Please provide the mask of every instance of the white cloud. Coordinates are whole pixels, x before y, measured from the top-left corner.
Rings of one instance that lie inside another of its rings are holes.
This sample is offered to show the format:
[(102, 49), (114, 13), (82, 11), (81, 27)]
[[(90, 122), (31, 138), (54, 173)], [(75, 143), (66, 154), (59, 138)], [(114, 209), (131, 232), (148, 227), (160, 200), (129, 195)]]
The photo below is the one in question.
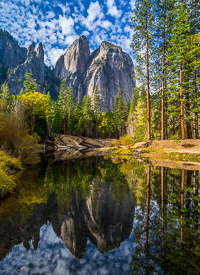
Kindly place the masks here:
[(131, 10), (134, 10), (135, 8), (135, 0), (131, 0), (130, 2)]
[(62, 54), (64, 54), (65, 50), (57, 48), (51, 48), (53, 49), (49, 49), (48, 52), (48, 58), (46, 55), (45, 60), (45, 62), (50, 65), (51, 64), (56, 64), (57, 61)]
[(62, 30), (62, 32), (64, 35), (73, 34), (75, 32), (74, 29), (74, 19), (73, 21), (72, 17), (67, 18), (60, 15), (59, 16), (59, 24)]
[(91, 34), (87, 31), (83, 31), (82, 35), (89, 36)]
[(76, 34), (72, 34), (74, 35), (70, 35), (66, 37), (65, 42), (68, 46), (69, 45), (73, 43), (79, 36)]
[(107, 2), (108, 14), (109, 14), (114, 17), (118, 18), (121, 17), (122, 13), (122, 11), (117, 9), (117, 7), (114, 0), (107, 0)]
[[(132, 34), (129, 28), (130, 20), (130, 7), (134, 8), (135, 0), (130, 0), (128, 9), (126, 0), (118, 0), (118, 7), (116, 4), (116, 0), (108, 0), (104, 1), (106, 5), (103, 6), (99, 0), (91, 0), (87, 9), (85, 8), (83, 0), (68, 1), (64, 5), (62, 0), (51, 1), (49, 0), (0, 0), (0, 24), (2, 28), (7, 30), (19, 41), (20, 45), (28, 47), (34, 40), (37, 43), (42, 42), (45, 50), (45, 60), (48, 65), (55, 65), (57, 56), (64, 52), (69, 45), (82, 34), (87, 36), (92, 51), (98, 47), (104, 39), (121, 46), (126, 51), (132, 55), (132, 51), (129, 45), (132, 38)], [(41, 5), (50, 7), (50, 9), (44, 10)], [(110, 15), (114, 17), (111, 22)], [(57, 50), (59, 54), (55, 54)], [(126, 7), (124, 5), (126, 1)]]
[(107, 20), (103, 20), (101, 23), (101, 26), (106, 29), (107, 29), (112, 26), (112, 23), (111, 22)]
[(63, 13), (64, 16), (65, 14), (70, 12), (70, 9), (68, 5), (67, 6), (67, 2), (66, 5), (60, 4), (56, 5), (59, 7), (60, 7)]
[(78, 0), (79, 8), (80, 6), (80, 11), (83, 12), (85, 8), (81, 1), (82, 0)]
[(103, 18), (104, 16), (102, 10), (98, 1), (94, 2), (91, 2), (88, 11), (87, 9), (88, 15), (88, 20), (91, 22), (95, 22), (93, 21), (97, 18)]
[(99, 27), (106, 29), (109, 29), (112, 25), (112, 23), (108, 20), (104, 20), (105, 18), (102, 8), (99, 3), (98, 1), (94, 2), (91, 2), (87, 11), (88, 15), (87, 17), (82, 16), (79, 16), (80, 23), (84, 26), (89, 30), (94, 31)]

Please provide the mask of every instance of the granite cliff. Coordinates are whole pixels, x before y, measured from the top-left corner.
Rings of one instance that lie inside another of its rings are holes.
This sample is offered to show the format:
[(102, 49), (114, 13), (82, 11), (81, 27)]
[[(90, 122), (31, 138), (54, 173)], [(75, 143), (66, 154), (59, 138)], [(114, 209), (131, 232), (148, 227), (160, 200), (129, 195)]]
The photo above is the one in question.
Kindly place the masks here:
[(90, 51), (88, 42), (86, 36), (81, 36), (67, 49), (66, 53), (59, 58), (56, 64), (55, 70), (55, 74), (57, 77), (66, 79), (68, 85), (73, 87), (77, 99), (81, 101), (84, 95), (88, 95), (92, 96), (95, 88), (97, 86), (100, 94), (102, 110), (108, 111), (113, 105), (115, 95), (118, 93), (120, 87), (122, 87), (123, 96), (125, 100), (132, 99), (135, 83), (133, 79), (133, 63), (131, 58), (127, 53), (123, 52), (121, 48), (111, 43), (105, 41), (101, 43), (101, 46), (90, 55)]
[(42, 92), (44, 88), (49, 91), (54, 100), (56, 99), (59, 88), (59, 79), (63, 78), (66, 79), (68, 85), (72, 87), (77, 101), (81, 101), (85, 95), (93, 96), (94, 89), (97, 85), (99, 91), (101, 102), (101, 107), (102, 111), (107, 111), (112, 108), (115, 96), (118, 92), (121, 86), (123, 95), (125, 100), (132, 99), (135, 85), (133, 78), (133, 63), (131, 58), (127, 53), (123, 52), (121, 48), (109, 42), (102, 42), (99, 48), (90, 55), (90, 50), (88, 41), (85, 36), (80, 36), (66, 51), (58, 60), (56, 64), (55, 69), (51, 70), (44, 64), (44, 51), (41, 42), (36, 51), (34, 41), (28, 49), (19, 46), (17, 42), (8, 32), (0, 30), (0, 84), (5, 82), (13, 94), (18, 94), (23, 87), (24, 75), (26, 72), (31, 73), (39, 86), (38, 90)]
[(44, 72), (45, 68), (44, 57), (44, 52), (43, 48), (42, 43), (40, 43), (37, 49), (37, 51), (35, 51), (35, 43), (33, 42), (29, 47), (28, 49), (26, 58), (24, 63), (21, 64), (16, 67), (13, 72), (10, 73), (6, 82), (9, 88), (13, 94), (18, 94), (20, 91), (24, 86), (24, 80), (25, 80), (24, 76), (26, 72), (30, 73), (32, 74), (34, 79), (36, 79), (38, 85), (38, 89), (41, 93), (43, 91), (44, 81)]
[(13, 69), (20, 64), (21, 64), (25, 61), (27, 53), (27, 49), (19, 46), (17, 41), (7, 32), (2, 30), (0, 30), (0, 84), (1, 84), (6, 80), (8, 72), (8, 69), (12, 70)]
[(45, 81), (45, 73), (44, 52), (42, 43), (39, 43), (37, 50), (35, 50), (35, 45), (34, 41), (27, 49), (25, 47), (21, 47), (15, 39), (6, 31), (0, 30), (0, 84), (5, 82), (8, 86), (10, 90), (13, 94), (19, 94), (20, 90), (24, 87), (24, 74), (27, 72), (33, 74), (33, 78), (36, 79), (38, 85), (39, 85), (38, 89), (41, 93), (44, 87)]

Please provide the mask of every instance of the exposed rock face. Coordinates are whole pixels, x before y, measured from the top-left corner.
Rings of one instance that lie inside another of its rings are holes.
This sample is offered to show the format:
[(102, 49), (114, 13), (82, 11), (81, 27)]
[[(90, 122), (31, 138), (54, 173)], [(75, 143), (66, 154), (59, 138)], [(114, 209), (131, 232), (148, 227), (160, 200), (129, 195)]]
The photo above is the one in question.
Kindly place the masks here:
[(100, 94), (101, 102), (102, 109), (107, 111), (112, 107), (114, 102), (114, 98), (118, 92), (120, 87), (122, 87), (123, 96), (125, 100), (132, 99), (135, 84), (133, 80), (133, 63), (131, 57), (127, 53), (123, 52), (121, 48), (110, 43), (106, 42), (102, 42), (101, 47), (92, 53), (91, 57), (90, 62), (84, 76), (83, 83), (80, 87), (80, 89), (84, 95), (87, 94), (92, 96), (95, 88), (97, 86)]
[(13, 72), (9, 74), (7, 82), (7, 84), (10, 90), (13, 94), (18, 94), (20, 91), (24, 86), (24, 80), (25, 80), (24, 76), (26, 72), (31, 73), (39, 86), (38, 88), (39, 92), (43, 92), (44, 80), (44, 72), (45, 68), (44, 59), (44, 52), (43, 48), (42, 43), (40, 43), (37, 49), (37, 51), (35, 51), (35, 44), (34, 42), (29, 46), (25, 62), (16, 67)]
[(55, 76), (66, 79), (68, 85), (72, 86), (77, 100), (82, 99), (84, 95), (88, 95), (92, 96), (95, 88), (97, 86), (100, 94), (102, 110), (108, 111), (113, 105), (115, 95), (118, 93), (120, 87), (122, 87), (123, 96), (125, 100), (132, 99), (135, 83), (133, 80), (133, 63), (131, 58), (127, 53), (123, 52), (121, 48), (113, 44), (106, 42), (102, 42), (101, 46), (90, 56), (89, 51), (89, 46), (86, 37), (82, 36), (74, 42), (67, 50), (64, 56), (61, 56), (57, 62), (55, 70)]
[(22, 63), (25, 61), (27, 52), (27, 49), (23, 47), (20, 47), (18, 44), (8, 32), (0, 30), (0, 64), (1, 64), (8, 67), (9, 68), (13, 68)]
[(93, 96), (94, 89), (97, 85), (99, 91), (102, 111), (107, 111), (112, 108), (115, 96), (118, 92), (121, 86), (123, 95), (125, 100), (132, 99), (135, 83), (133, 80), (133, 63), (131, 58), (127, 53), (123, 52), (121, 48), (113, 44), (106, 42), (102, 42), (101, 46), (90, 55), (90, 51), (88, 42), (86, 36), (81, 36), (67, 49), (66, 53), (59, 58), (57, 62), (54, 70), (50, 71), (44, 64), (44, 53), (42, 43), (39, 44), (37, 51), (35, 51), (35, 43), (31, 44), (28, 49), (19, 46), (12, 36), (7, 32), (0, 30), (0, 84), (6, 82), (13, 94), (18, 94), (23, 87), (24, 75), (26, 72), (31, 73), (39, 86), (39, 91), (42, 92), (44, 87), (50, 92), (54, 99), (56, 99), (59, 85), (59, 78), (64, 78), (69, 86), (73, 87), (75, 97), (77, 101), (82, 100), (85, 95)]
[(68, 85), (73, 87), (76, 97), (78, 96), (77, 91), (78, 93), (78, 88), (82, 74), (85, 72), (86, 67), (89, 60), (90, 54), (89, 45), (86, 37), (82, 35), (79, 39), (75, 40), (73, 44), (67, 49), (66, 53), (59, 58), (56, 64), (55, 71), (55, 75), (61, 78), (63, 78), (67, 80)]

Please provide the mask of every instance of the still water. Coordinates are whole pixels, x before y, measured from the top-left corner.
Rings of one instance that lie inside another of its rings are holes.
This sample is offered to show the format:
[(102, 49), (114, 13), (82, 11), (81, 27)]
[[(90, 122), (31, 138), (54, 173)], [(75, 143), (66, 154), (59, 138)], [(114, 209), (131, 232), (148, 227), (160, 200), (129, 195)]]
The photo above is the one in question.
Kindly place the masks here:
[(141, 161), (132, 160), (130, 161), (93, 157), (86, 159), (57, 162), (53, 160), (45, 160), (38, 165), (28, 169), (19, 175), (17, 189), (14, 194), (0, 202), (0, 274), (104, 274), (200, 274), (200, 190), (199, 186), (200, 178), (199, 171), (152, 167)]

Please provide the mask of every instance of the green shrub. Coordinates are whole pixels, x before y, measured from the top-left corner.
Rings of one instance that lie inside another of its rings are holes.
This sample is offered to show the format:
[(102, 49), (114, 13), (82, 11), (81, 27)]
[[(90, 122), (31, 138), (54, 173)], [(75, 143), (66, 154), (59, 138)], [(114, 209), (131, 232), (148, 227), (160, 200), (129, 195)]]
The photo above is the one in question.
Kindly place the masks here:
[(130, 146), (135, 144), (135, 143), (131, 135), (127, 135), (120, 137), (121, 144), (124, 146)]
[(20, 160), (12, 157), (8, 154), (6, 152), (0, 151), (0, 197), (2, 197), (13, 191), (16, 185), (14, 177), (12, 175), (8, 175), (7, 171), (13, 169), (17, 170), (21, 170), (22, 168), (22, 166)]
[(119, 147), (121, 144), (122, 143), (118, 140), (114, 139), (112, 141), (112, 145), (116, 146), (114, 147)]
[(24, 163), (32, 164), (33, 163), (39, 162), (40, 158), (38, 153), (41, 152), (41, 146), (39, 143), (41, 140), (39, 136), (35, 133), (32, 136), (28, 134), (28, 129), (23, 117), (15, 113), (14, 114), (10, 113), (8, 114), (0, 112), (0, 146), (2, 149), (15, 157), (19, 158)]
[(20, 170), (22, 169), (22, 165), (20, 160), (16, 158), (11, 157), (10, 155), (2, 151), (0, 151), (0, 168), (5, 170), (6, 171), (12, 169)]

